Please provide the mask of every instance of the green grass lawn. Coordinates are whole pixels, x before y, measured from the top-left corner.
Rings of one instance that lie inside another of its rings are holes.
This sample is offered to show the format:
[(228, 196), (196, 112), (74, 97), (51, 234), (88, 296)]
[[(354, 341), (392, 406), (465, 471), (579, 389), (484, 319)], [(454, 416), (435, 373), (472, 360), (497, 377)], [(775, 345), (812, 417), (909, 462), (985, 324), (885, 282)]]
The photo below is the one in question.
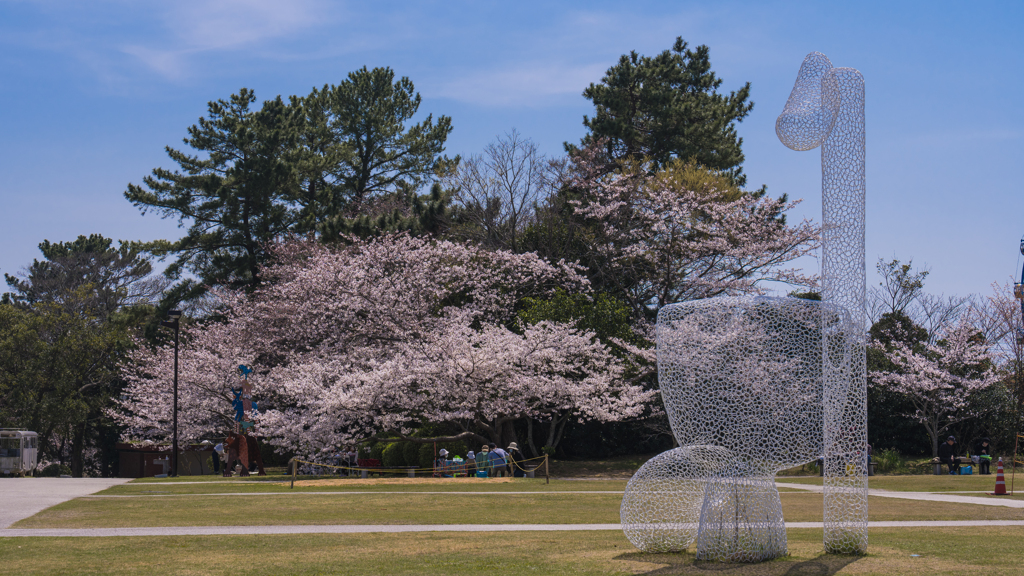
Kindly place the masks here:
[[(170, 496), (147, 494), (124, 498), (81, 498), (59, 504), (14, 525), (19, 528), (53, 528), (321, 524), (486, 524), (495, 523), (528, 524), (618, 523), (621, 493), (563, 493), (565, 489), (523, 494), (483, 494), (473, 491), (427, 494), (411, 490), (389, 490), (385, 492), (366, 493), (338, 490), (333, 494), (309, 494), (300, 490), (270, 495), (247, 495), (243, 492), (227, 495), (203, 495), (207, 485), (179, 485), (174, 488), (197, 490), (195, 494)], [(869, 497), (869, 519), (878, 521), (913, 520), (1024, 519), (1024, 510), (963, 504), (946, 504), (876, 497)], [(782, 492), (781, 496), (785, 518), (789, 521), (822, 521), (822, 493)], [(621, 483), (608, 482), (587, 482), (600, 487), (621, 489)], [(516, 487), (517, 482), (492, 485)]]
[(768, 563), (730, 565), (695, 562), (693, 554), (646, 554), (635, 550), (621, 532), (493, 533), (441, 533), (179, 537), (95, 538), (0, 538), (0, 559), (4, 573), (31, 575), (124, 575), (147, 574), (190, 575), (314, 575), (337, 574), (366, 575), (410, 575), (433, 574), (478, 576), (482, 574), (592, 575), (657, 574), (661, 576), (717, 573), (730, 575), (897, 574), (961, 575), (966, 574), (1019, 575), (1024, 544), (1018, 533), (996, 528), (945, 528), (922, 530), (872, 529), (868, 555), (860, 557), (822, 555), (822, 530), (789, 530), (788, 537), (790, 556)]
[[(21, 574), (314, 574), (519, 574), (740, 574), (1018, 574), (1024, 571), (1024, 541), (1021, 527), (870, 529), (869, 555), (862, 557), (822, 556), (821, 530), (788, 530), (790, 557), (753, 566), (696, 563), (693, 554), (647, 554), (637, 551), (619, 531), (575, 532), (537, 532), (265, 535), (257, 536), (91, 538), (0, 538), (0, 573)], [(286, 483), (262, 482), (255, 479), (236, 479), (226, 484), (174, 484), (172, 480), (137, 481), (102, 492), (129, 498), (81, 498), (55, 506), (17, 524), (15, 528), (50, 528), (319, 524), (617, 523), (624, 480), (495, 480), (455, 479), (430, 481), (405, 479), (304, 481), (292, 491)], [(870, 497), (870, 520), (1024, 519), (1024, 510)], [(870, 478), (871, 487), (908, 491), (983, 490), (994, 484), (994, 477), (895, 476)], [(784, 514), (787, 521), (822, 521), (822, 494), (799, 491), (781, 491)], [(781, 478), (783, 482), (821, 484), (821, 478)]]

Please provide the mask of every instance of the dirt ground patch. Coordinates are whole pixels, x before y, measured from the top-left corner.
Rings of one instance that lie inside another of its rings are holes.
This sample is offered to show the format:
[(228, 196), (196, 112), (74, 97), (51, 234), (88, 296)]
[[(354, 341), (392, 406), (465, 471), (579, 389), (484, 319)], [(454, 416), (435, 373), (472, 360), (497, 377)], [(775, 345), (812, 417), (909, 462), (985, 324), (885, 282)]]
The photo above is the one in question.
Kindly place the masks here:
[[(302, 480), (297, 480), (294, 486), (301, 487), (355, 486), (417, 485), (430, 485), (434, 484), (451, 486), (455, 482), (471, 482), (475, 485), (486, 484), (506, 484), (511, 483), (515, 480), (511, 478), (481, 478), (461, 479), (424, 477), (422, 478), (349, 478)], [(290, 481), (281, 485), (290, 486)]]

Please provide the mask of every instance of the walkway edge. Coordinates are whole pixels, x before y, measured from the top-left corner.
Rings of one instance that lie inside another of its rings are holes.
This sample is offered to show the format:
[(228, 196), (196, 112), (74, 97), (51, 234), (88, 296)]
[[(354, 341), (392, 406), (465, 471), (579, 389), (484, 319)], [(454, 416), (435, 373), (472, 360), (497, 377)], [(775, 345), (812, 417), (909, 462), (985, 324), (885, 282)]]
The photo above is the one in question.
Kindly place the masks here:
[[(125, 537), (180, 536), (250, 535), (332, 534), (431, 532), (511, 532), (534, 531), (612, 531), (621, 530), (621, 524), (503, 524), (499, 525), (477, 524), (453, 524), (449, 525), (324, 525), (242, 526), (172, 527), (66, 529), (0, 529), (0, 538), (13, 537)], [(948, 527), (1024, 526), (1024, 520), (994, 520), (990, 521), (891, 521), (869, 522), (869, 528)], [(823, 522), (787, 522), (786, 529), (822, 529)]]

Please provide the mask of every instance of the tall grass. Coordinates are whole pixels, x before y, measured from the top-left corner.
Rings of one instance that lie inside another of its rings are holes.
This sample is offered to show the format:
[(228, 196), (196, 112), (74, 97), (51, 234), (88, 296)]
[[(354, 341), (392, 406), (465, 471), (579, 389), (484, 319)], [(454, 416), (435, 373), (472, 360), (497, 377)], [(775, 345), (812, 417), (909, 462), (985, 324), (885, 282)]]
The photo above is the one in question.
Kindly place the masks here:
[(873, 460), (876, 466), (877, 472), (890, 473), (898, 471), (905, 466), (902, 456), (899, 451), (893, 448), (880, 450), (873, 456)]

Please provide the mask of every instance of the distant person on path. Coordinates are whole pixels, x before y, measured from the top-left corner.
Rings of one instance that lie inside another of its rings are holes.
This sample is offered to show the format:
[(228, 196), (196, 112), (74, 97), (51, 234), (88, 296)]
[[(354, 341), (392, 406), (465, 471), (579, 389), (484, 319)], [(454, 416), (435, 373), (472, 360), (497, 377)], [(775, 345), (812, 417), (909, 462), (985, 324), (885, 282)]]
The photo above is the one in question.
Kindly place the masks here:
[(991, 456), (992, 451), (989, 438), (983, 438), (979, 444), (975, 448), (975, 454), (978, 459), (979, 473), (987, 475), (991, 474), (990, 470)]
[(491, 454), (491, 464), (493, 473), (493, 477), (503, 477), (506, 473), (508, 453), (500, 447), (497, 447), (495, 443), (491, 443), (489, 446)]
[(525, 477), (525, 471), (523, 468), (523, 462), (525, 458), (521, 451), (520, 451), (516, 442), (511, 442), (508, 448), (508, 465), (513, 477)]
[(939, 445), (938, 450), (938, 456), (941, 463), (946, 464), (949, 468), (949, 475), (956, 475), (959, 471), (959, 462), (956, 456), (955, 437), (950, 435), (945, 442)]

